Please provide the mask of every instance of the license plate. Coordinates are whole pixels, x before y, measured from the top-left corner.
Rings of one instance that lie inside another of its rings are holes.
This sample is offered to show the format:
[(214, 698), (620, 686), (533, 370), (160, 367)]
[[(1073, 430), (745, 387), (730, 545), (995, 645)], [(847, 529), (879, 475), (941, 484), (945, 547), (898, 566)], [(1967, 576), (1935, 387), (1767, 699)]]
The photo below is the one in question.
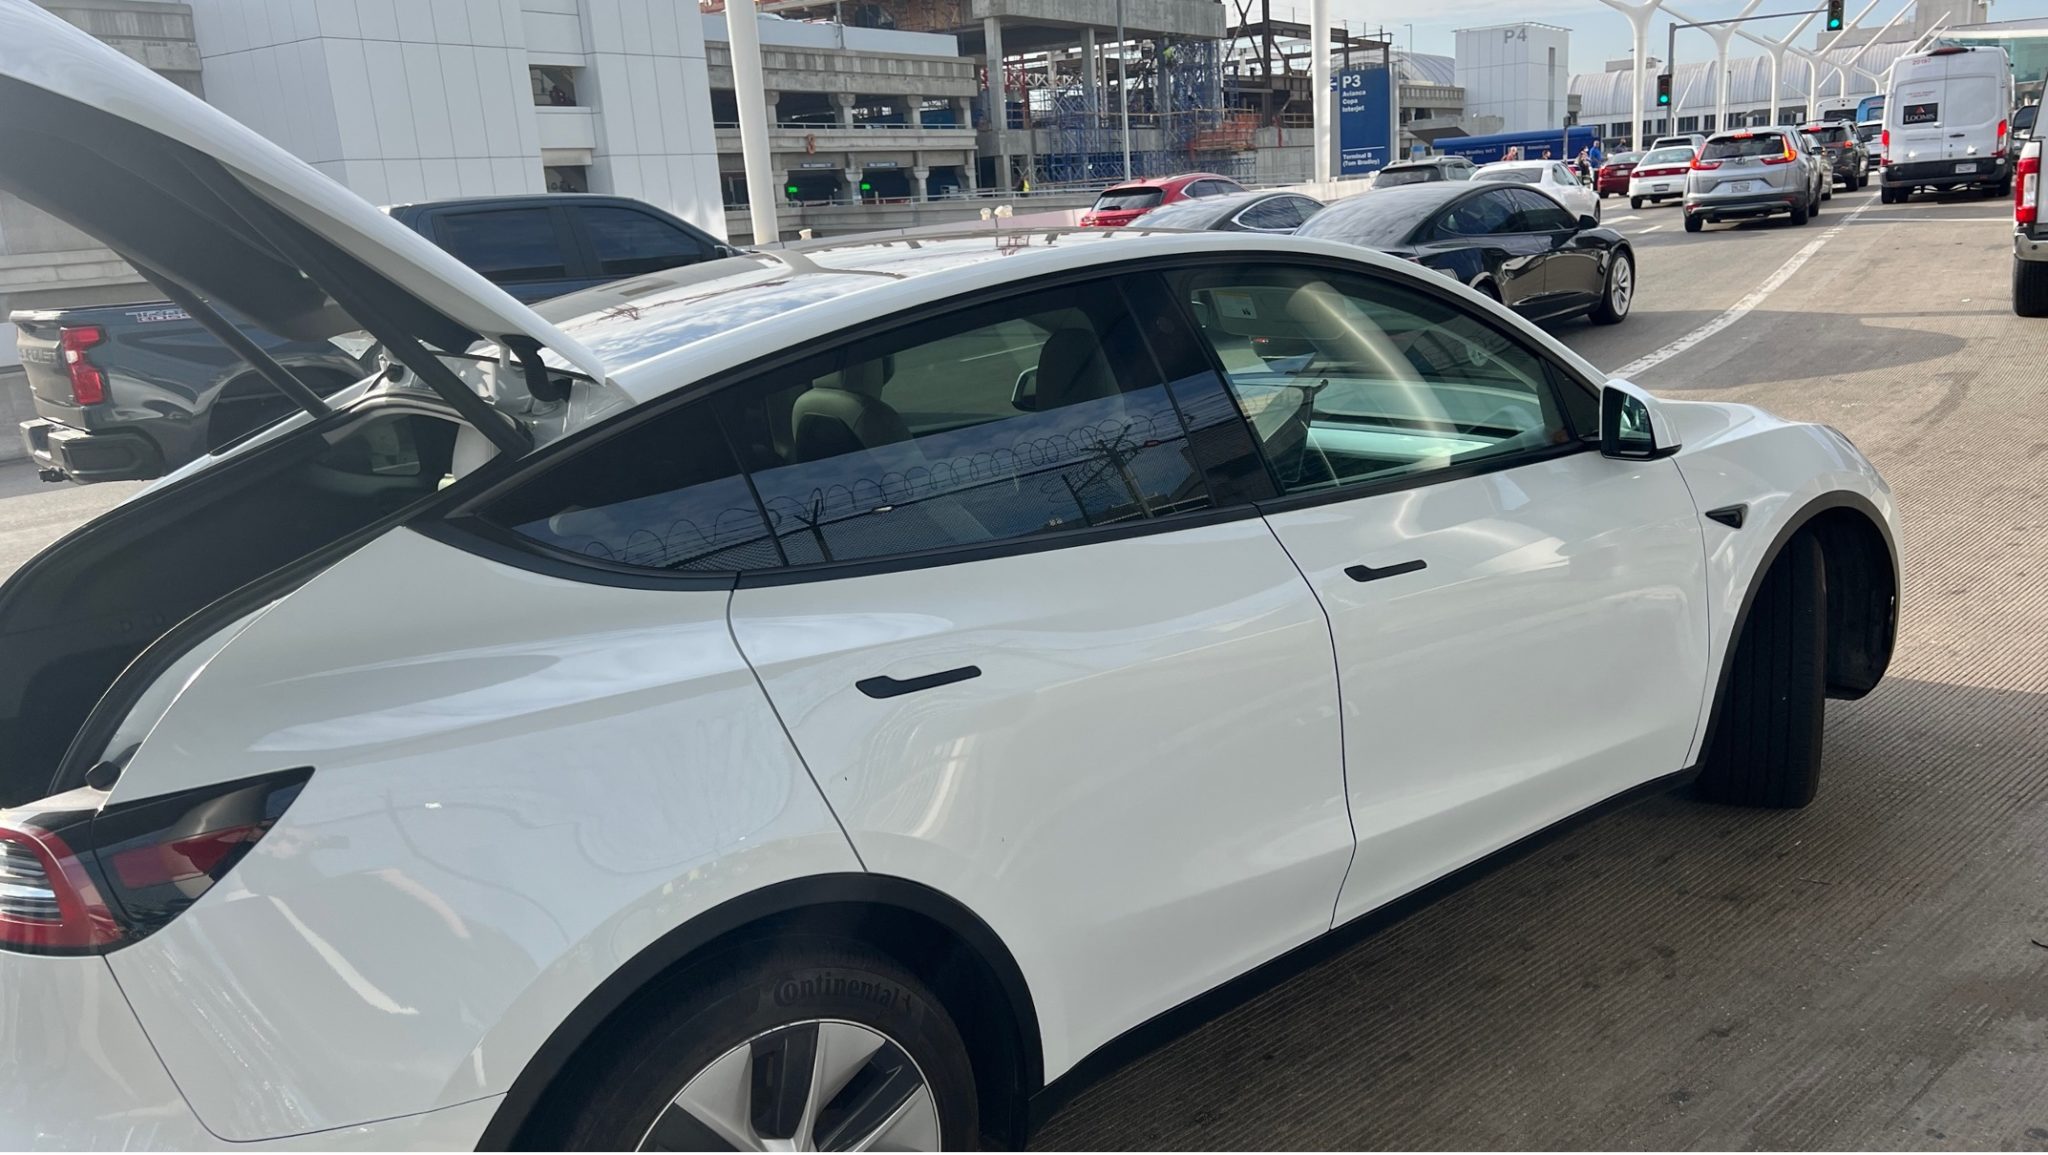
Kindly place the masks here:
[(1670, 191), (1671, 187), (1668, 183), (1659, 183), (1653, 186), (1653, 191), (1660, 192), (1666, 192)]
[(1756, 182), (1748, 180), (1729, 182), (1725, 187), (1725, 191), (1736, 193), (1746, 193), (1754, 191)]
[(1960, 163), (1955, 166), (1955, 172), (1960, 174), (1965, 173), (1974, 173), (1978, 171), (1978, 165), (1974, 162), (1969, 162), (1965, 163)]

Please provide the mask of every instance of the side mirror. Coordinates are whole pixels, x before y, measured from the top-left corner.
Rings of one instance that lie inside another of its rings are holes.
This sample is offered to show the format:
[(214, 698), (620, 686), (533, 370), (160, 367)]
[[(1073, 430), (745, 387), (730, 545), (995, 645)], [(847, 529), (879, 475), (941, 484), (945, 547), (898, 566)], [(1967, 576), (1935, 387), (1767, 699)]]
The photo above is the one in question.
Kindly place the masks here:
[(1602, 390), (1600, 408), (1600, 450), (1604, 457), (1633, 460), (1649, 460), (1675, 455), (1680, 449), (1679, 441), (1655, 398), (1631, 383), (1614, 378)]
[(1588, 214), (1582, 214), (1577, 221), (1578, 228), (1582, 231), (1593, 229), (1599, 227), (1600, 222), (1595, 216)]

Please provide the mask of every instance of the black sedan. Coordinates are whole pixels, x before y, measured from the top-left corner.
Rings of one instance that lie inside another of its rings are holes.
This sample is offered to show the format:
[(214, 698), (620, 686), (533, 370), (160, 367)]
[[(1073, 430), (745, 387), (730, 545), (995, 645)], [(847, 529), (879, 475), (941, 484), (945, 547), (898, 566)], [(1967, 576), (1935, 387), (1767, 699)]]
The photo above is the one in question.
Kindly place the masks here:
[(1333, 203), (1296, 231), (1299, 236), (1348, 242), (1410, 260), (1457, 279), (1535, 321), (1583, 315), (1605, 325), (1625, 319), (1634, 299), (1636, 266), (1631, 246), (1618, 232), (1602, 227), (1590, 216), (1575, 217), (1559, 202), (1533, 187), (1492, 182), (1432, 182), (1370, 191)]
[(1289, 234), (1324, 207), (1320, 201), (1302, 194), (1282, 191), (1253, 191), (1226, 196), (1191, 199), (1172, 203), (1147, 213), (1136, 223), (1143, 228), (1181, 229), (1193, 231), (1242, 231)]

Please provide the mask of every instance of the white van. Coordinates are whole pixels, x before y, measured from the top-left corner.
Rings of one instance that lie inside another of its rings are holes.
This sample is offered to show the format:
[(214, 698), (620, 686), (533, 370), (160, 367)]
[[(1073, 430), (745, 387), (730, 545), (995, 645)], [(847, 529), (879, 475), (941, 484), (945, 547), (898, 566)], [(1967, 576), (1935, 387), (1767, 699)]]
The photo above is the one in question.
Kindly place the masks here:
[(1945, 45), (1923, 53), (1902, 56), (1896, 63), (1884, 113), (1884, 155), (1881, 199), (1886, 203), (1903, 203), (1915, 191), (1976, 187), (1988, 195), (2005, 196), (2011, 194), (2013, 167), (2009, 119), (2014, 107), (2014, 82), (2009, 58), (2002, 48)]

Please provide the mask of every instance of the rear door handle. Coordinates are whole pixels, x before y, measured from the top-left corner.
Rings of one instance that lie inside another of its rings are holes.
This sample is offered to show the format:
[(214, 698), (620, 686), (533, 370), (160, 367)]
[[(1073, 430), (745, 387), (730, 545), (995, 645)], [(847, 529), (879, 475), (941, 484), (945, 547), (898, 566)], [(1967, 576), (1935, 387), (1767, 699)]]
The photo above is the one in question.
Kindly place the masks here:
[(1402, 575), (1426, 569), (1426, 561), (1419, 559), (1415, 559), (1377, 568), (1361, 564), (1346, 567), (1344, 573), (1357, 582), (1368, 582)]
[(899, 679), (887, 676), (876, 676), (856, 681), (856, 688), (871, 698), (883, 699), (940, 687), (979, 677), (983, 671), (977, 666), (969, 665), (953, 669), (907, 679)]

